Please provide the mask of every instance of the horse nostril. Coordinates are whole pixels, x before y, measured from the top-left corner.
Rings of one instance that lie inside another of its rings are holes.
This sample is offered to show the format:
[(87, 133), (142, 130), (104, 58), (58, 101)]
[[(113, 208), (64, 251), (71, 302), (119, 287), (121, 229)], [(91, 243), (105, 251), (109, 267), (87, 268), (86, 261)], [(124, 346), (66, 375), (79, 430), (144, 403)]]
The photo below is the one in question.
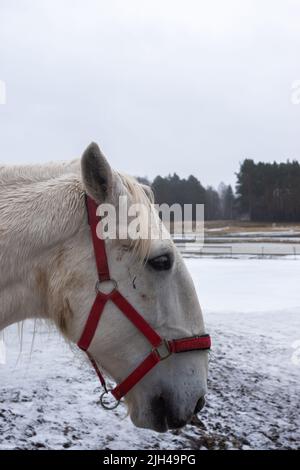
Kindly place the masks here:
[(195, 408), (194, 414), (196, 414), (200, 412), (203, 408), (205, 405), (205, 399), (206, 398), (202, 397), (198, 400), (196, 407)]

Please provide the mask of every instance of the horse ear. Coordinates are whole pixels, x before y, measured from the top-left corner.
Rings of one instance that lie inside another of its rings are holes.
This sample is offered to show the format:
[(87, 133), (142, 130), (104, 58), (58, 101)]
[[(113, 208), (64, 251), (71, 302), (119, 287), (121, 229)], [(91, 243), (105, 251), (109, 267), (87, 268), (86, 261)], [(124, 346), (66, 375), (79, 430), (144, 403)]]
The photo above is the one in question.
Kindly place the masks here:
[(81, 167), (83, 182), (87, 193), (98, 203), (103, 202), (108, 199), (112, 192), (113, 180), (113, 172), (107, 160), (96, 143), (92, 142), (83, 153), (81, 161)]

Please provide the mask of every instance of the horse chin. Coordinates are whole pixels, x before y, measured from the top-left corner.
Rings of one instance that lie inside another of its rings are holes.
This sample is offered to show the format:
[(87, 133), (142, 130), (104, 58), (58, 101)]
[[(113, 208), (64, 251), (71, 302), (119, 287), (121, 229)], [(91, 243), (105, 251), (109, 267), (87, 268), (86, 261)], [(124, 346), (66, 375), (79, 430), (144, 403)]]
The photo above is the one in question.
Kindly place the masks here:
[(159, 420), (150, 415), (142, 415), (142, 416), (135, 413), (132, 413), (130, 417), (132, 422), (136, 427), (155, 431), (161, 433), (167, 432), (169, 428), (168, 427), (167, 421), (166, 417), (162, 417)]
[(132, 418), (131, 418), (133, 423), (137, 428), (141, 428), (155, 431), (156, 432), (162, 433), (167, 432), (169, 428), (168, 427), (166, 419), (162, 419), (161, 422), (158, 422), (150, 419), (140, 420), (136, 420)]
[(164, 403), (159, 396), (158, 398), (151, 399), (150, 406), (147, 412), (138, 413), (140, 412), (132, 408), (130, 415), (131, 420), (136, 427), (141, 428), (149, 429), (157, 432), (162, 433), (166, 432), (171, 429), (179, 429), (185, 426), (191, 419), (192, 415), (184, 419), (179, 418), (176, 414), (171, 412), (170, 410), (166, 408)]
[(167, 416), (158, 416), (160, 417), (148, 415), (137, 419), (133, 414), (131, 417), (133, 423), (136, 427), (141, 428), (152, 430), (159, 433), (163, 433), (169, 430), (174, 429), (179, 429), (183, 427), (188, 424), (189, 419), (188, 421), (184, 420), (179, 421), (177, 420), (172, 422), (169, 421)]

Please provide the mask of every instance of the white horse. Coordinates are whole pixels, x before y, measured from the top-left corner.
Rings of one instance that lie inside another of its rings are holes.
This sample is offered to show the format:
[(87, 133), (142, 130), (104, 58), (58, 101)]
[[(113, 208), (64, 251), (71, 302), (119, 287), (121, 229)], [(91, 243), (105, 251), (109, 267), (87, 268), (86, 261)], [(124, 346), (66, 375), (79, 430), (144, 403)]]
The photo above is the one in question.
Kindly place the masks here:
[[(127, 195), (130, 202), (148, 201), (145, 190), (137, 181), (113, 170), (95, 143), (85, 151), (83, 158), (69, 163), (15, 167), (0, 167), (0, 265), (1, 269), (0, 286), (0, 331), (9, 325), (30, 318), (42, 318), (54, 321), (61, 333), (72, 342), (77, 343), (80, 337), (95, 297), (96, 267), (85, 203), (85, 192), (99, 204), (106, 202), (117, 204), (119, 195)], [(205, 334), (204, 322), (192, 280), (179, 253), (171, 239), (148, 240), (146, 249), (142, 244), (132, 251), (132, 245), (125, 240), (109, 240), (105, 242), (110, 271), (124, 297), (132, 304), (162, 337), (177, 338)], [(162, 431), (183, 426), (202, 408), (207, 387), (208, 356), (206, 351), (193, 351), (168, 357), (154, 368), (125, 396), (132, 422), (137, 426)], [(149, 352), (149, 345), (143, 336), (119, 311), (113, 303), (107, 303), (101, 321), (101, 328), (97, 328), (90, 350), (96, 360), (116, 382), (122, 381)], [(150, 262), (141, 263), (146, 253)]]

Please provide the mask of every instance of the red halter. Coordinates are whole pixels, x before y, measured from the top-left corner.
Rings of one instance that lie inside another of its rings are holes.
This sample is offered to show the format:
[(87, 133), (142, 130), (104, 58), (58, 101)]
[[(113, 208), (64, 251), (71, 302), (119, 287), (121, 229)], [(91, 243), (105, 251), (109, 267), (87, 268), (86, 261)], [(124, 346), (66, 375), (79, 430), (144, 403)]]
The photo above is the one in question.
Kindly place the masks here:
[[(208, 334), (186, 338), (169, 340), (162, 338), (144, 319), (117, 289), (117, 282), (110, 278), (109, 270), (105, 246), (105, 241), (97, 236), (96, 229), (99, 219), (96, 214), (97, 206), (94, 200), (87, 196), (86, 200), (88, 215), (88, 219), (91, 231), (98, 274), (98, 280), (96, 284), (97, 294), (82, 334), (78, 344), (79, 348), (86, 352), (97, 374), (104, 389), (100, 400), (103, 407), (108, 408), (104, 401), (104, 396), (110, 391), (117, 401), (113, 407), (117, 406), (121, 398), (129, 392), (156, 364), (170, 356), (171, 354), (194, 350), (208, 350), (211, 346), (211, 340)], [(88, 351), (88, 349), (92, 341), (105, 306), (108, 301), (113, 302), (119, 309), (134, 325), (145, 337), (152, 346), (151, 352), (146, 357), (123, 381), (112, 390), (108, 390), (103, 376), (98, 367), (97, 363)], [(113, 289), (110, 293), (106, 294), (100, 291), (100, 284), (105, 281), (111, 281), (114, 285)]]

